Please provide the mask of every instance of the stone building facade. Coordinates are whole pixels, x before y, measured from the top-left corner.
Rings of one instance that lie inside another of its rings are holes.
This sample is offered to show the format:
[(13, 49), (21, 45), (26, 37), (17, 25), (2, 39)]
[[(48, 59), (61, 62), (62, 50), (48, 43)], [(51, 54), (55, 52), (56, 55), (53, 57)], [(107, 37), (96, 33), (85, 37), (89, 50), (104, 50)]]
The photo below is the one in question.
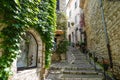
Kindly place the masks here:
[(77, 44), (83, 41), (82, 40), (81, 38), (82, 36), (80, 29), (82, 29), (82, 27), (80, 23), (81, 19), (81, 14), (83, 14), (83, 11), (80, 9), (79, 4), (80, 6), (80, 1), (78, 0), (69, 0), (66, 5), (66, 14), (68, 18), (67, 34), (67, 38), (72, 45)]
[[(87, 47), (90, 51), (95, 53), (95, 55), (99, 57), (100, 56), (110, 61), (108, 53), (108, 49), (106, 45), (107, 45), (106, 37), (104, 29), (104, 24), (102, 22), (103, 20), (101, 16), (102, 14), (100, 4), (100, 0), (84, 0), (86, 1), (80, 0), (83, 1), (83, 2), (84, 5), (80, 6), (84, 11), (85, 17), (85, 26), (84, 28), (87, 34)], [(105, 21), (107, 30), (108, 38), (110, 47), (109, 47), (110, 49), (112, 60), (113, 65), (112, 72), (116, 77), (117, 75), (118, 80), (120, 79), (119, 74), (120, 76), (120, 58), (119, 54), (120, 50), (120, 20), (119, 21), (120, 17), (120, 1), (118, 0), (101, 0), (103, 1), (101, 6), (103, 6)]]
[(57, 0), (57, 11), (64, 12), (65, 12), (66, 0)]

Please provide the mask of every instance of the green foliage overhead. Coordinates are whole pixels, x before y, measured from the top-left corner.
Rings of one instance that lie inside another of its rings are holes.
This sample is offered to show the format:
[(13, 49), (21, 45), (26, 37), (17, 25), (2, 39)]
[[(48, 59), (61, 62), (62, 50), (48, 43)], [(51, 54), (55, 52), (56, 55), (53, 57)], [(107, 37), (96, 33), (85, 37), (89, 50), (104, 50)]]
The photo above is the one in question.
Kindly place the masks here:
[(4, 28), (3, 28), (1, 32), (0, 33), (0, 38), (4, 39), (3, 40), (2, 43), (0, 47), (1, 48), (3, 49), (3, 53), (1, 57), (0, 58), (0, 80), (8, 80), (8, 78), (11, 73), (10, 69), (12, 62), (13, 64), (14, 59), (16, 59), (18, 54), (20, 53), (19, 47), (20, 45), (20, 39), (22, 38), (21, 36), (26, 32), (29, 27), (36, 29), (42, 38), (42, 39), (46, 45), (45, 48), (46, 48), (46, 52), (45, 53), (46, 59), (45, 64), (46, 62), (46, 67), (48, 67), (50, 63), (51, 50), (54, 36), (54, 32), (56, 24), (56, 16), (55, 12), (56, 8), (56, 0), (41, 0), (41, 3), (40, 0), (0, 0), (0, 14), (2, 14), (4, 18), (2, 20), (0, 17), (0, 23), (4, 23), (8, 26)]
[(57, 15), (56, 25), (57, 23), (57, 29), (64, 30), (68, 29), (67, 28), (67, 19), (66, 15), (62, 12), (58, 12)]
[(64, 12), (57, 12), (57, 18), (56, 23), (57, 27), (55, 27), (59, 30), (63, 30), (64, 34), (62, 35), (65, 39), (66, 38), (66, 34), (67, 26), (67, 18)]
[(68, 44), (68, 41), (67, 40), (63, 40), (59, 42), (61, 43), (58, 44), (57, 50), (56, 48), (56, 53), (60, 54), (65, 53), (66, 53)]
[(44, 31), (44, 32), (39, 34), (44, 35), (43, 37), (42, 35), (42, 37), (46, 44), (46, 53), (45, 51), (46, 55), (45, 58), (46, 62), (45, 60), (46, 64), (46, 68), (47, 67), (50, 65), (51, 53), (52, 49), (51, 49), (53, 46), (54, 38), (54, 34), (56, 23), (56, 12), (55, 14), (56, 10), (56, 0), (42, 0), (39, 7), (40, 11), (40, 13), (45, 13), (43, 14), (39, 14), (38, 17), (41, 24), (42, 25), (38, 25), (40, 26), (35, 29), (39, 31), (38, 32)]

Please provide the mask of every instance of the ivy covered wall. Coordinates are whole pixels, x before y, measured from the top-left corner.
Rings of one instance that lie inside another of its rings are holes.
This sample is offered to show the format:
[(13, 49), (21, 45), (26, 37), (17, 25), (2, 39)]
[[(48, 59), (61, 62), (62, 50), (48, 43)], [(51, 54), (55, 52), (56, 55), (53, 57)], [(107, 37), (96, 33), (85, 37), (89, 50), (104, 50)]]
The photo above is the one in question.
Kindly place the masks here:
[(1, 41), (0, 49), (2, 49), (3, 50), (2, 55), (0, 58), (0, 80), (8, 80), (8, 78), (11, 73), (10, 68), (13, 61), (13, 60), (17, 58), (17, 56), (20, 52), (19, 48), (20, 44), (21, 36), (24, 35), (25, 31), (29, 28), (34, 28), (40, 35), (43, 41), (46, 45), (45, 56), (46, 57), (45, 60), (46, 67), (49, 67), (50, 63), (50, 59), (51, 55), (52, 45), (54, 36), (54, 32), (56, 24), (56, 0), (20, 0), (0, 0), (0, 14), (1, 14), (3, 18), (0, 17), (0, 23), (8, 25), (6, 26), (8, 27), (4, 27), (0, 32), (0, 38), (4, 40)]

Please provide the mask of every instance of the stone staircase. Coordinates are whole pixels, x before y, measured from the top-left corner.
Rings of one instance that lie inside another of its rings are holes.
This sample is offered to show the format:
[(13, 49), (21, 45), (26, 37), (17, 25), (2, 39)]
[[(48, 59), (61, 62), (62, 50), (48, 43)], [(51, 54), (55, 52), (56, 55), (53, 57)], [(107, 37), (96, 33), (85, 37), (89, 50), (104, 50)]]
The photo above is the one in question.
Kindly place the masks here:
[(86, 67), (88, 68), (84, 67), (78, 67), (80, 68), (76, 67), (78, 68), (73, 67), (75, 68), (65, 68), (62, 72), (63, 75), (61, 76), (61, 80), (103, 80), (101, 79), (102, 75), (98, 74), (94, 69), (95, 68), (90, 67), (92, 68), (88, 67), (90, 68)]
[(103, 75), (95, 71), (94, 67), (90, 64), (89, 63), (86, 59), (86, 56), (83, 54), (79, 52), (79, 50), (74, 49), (70, 49), (74, 56), (72, 57), (75, 57), (71, 59), (74, 59), (72, 63), (68, 63), (68, 61), (60, 62), (59, 63), (57, 62), (52, 64), (50, 69), (49, 72), (48, 76), (46, 80), (103, 80)]

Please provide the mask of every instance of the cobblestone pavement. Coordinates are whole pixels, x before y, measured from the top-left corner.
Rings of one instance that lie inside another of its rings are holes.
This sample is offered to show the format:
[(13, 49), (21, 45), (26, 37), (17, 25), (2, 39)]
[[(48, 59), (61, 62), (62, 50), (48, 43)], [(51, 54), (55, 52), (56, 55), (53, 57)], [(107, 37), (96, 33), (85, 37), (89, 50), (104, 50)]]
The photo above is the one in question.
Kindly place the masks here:
[(69, 47), (68, 49), (67, 56), (67, 60), (65, 61), (60, 62), (56, 62), (52, 63), (52, 64), (51, 66), (47, 77), (46, 80), (102, 80), (103, 77), (102, 74), (97, 73), (92, 65), (90, 64), (89, 63), (86, 59), (86, 56), (79, 51), (79, 50), (75, 48)]

